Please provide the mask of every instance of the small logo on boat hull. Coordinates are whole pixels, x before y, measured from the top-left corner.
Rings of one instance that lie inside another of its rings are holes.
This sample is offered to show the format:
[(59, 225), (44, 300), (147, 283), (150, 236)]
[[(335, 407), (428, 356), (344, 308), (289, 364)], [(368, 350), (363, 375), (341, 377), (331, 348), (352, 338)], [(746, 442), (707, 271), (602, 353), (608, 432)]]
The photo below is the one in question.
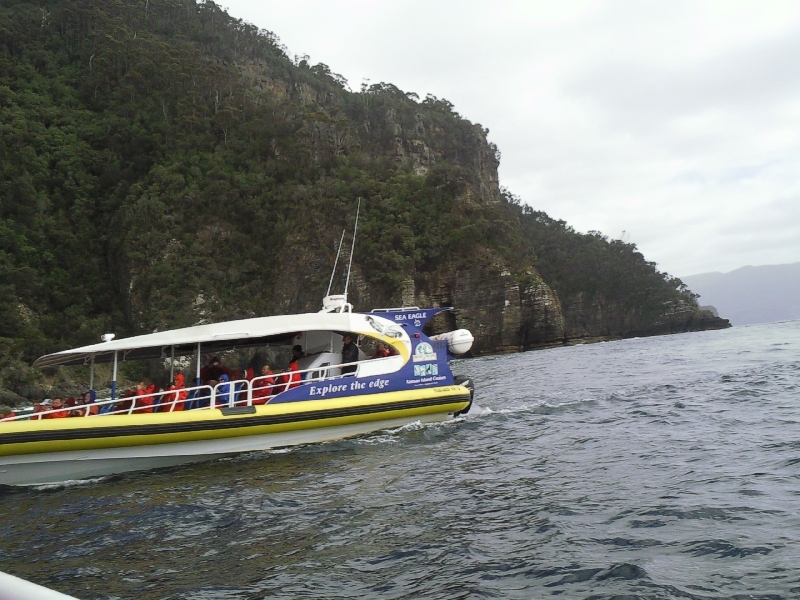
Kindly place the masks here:
[(416, 346), (413, 358), (413, 362), (431, 362), (437, 360), (437, 355), (430, 343), (426, 342), (421, 342)]
[(434, 376), (438, 375), (438, 365), (435, 363), (428, 363), (426, 364), (414, 365), (414, 376), (421, 377), (430, 376)]

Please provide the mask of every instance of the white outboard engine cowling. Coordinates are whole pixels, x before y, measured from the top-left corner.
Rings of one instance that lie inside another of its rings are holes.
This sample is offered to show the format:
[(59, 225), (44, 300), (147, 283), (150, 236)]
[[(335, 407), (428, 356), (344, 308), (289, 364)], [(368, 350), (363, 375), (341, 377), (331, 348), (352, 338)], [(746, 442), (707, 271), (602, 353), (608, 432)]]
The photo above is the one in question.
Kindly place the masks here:
[(458, 355), (464, 354), (470, 350), (474, 342), (474, 338), (469, 330), (463, 329), (453, 331), (433, 336), (429, 339), (440, 341), (447, 341), (448, 345), (448, 350), (451, 354)]

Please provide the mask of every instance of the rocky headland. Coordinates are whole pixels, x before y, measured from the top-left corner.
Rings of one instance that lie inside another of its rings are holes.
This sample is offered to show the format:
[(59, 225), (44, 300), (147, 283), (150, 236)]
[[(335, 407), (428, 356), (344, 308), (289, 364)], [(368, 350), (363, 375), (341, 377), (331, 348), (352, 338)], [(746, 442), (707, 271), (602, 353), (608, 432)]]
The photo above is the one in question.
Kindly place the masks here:
[(403, 305), (455, 307), (432, 324), (434, 329), (466, 327), (476, 335), (474, 354), (506, 352), (609, 339), (729, 327), (728, 321), (700, 309), (691, 290), (647, 261), (635, 247), (595, 232), (583, 233), (528, 206), (498, 183), (499, 150), (488, 140), (489, 130), (462, 117), (448, 101), (430, 96), (423, 99), (383, 82), (354, 91), (324, 64), (289, 56), (275, 35), (231, 17), (214, 2), (167, 0), (157, 3), (87, 0), (50, 0), (34, 11), (27, 2), (12, 0), (0, 6), (0, 164), (2, 187), (0, 224), (0, 385), (10, 400), (39, 393), (44, 378), (28, 366), (40, 354), (96, 341), (101, 333), (114, 331), (120, 336), (235, 318), (319, 310), (342, 231), (352, 229), (357, 198), (363, 198), (350, 299), (358, 309)]

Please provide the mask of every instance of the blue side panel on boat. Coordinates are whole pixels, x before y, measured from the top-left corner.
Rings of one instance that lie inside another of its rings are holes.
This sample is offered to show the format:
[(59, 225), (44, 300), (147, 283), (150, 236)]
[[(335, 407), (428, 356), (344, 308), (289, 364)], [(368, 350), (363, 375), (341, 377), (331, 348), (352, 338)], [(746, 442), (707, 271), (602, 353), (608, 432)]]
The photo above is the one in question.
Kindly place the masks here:
[(318, 382), (304, 383), (275, 397), (270, 403), (281, 403), (348, 396), (367, 395), (380, 391), (384, 392), (450, 385), (455, 381), (448, 363), (447, 342), (431, 340), (419, 331), (411, 335), (412, 353), (410, 360), (396, 373), (359, 378), (350, 375)]
[(420, 309), (416, 308), (412, 309), (383, 310), (373, 311), (373, 313), (402, 325), (413, 338), (413, 333), (421, 333), (422, 329), (429, 319), (442, 312), (452, 310), (452, 307), (438, 307), (440, 308)]

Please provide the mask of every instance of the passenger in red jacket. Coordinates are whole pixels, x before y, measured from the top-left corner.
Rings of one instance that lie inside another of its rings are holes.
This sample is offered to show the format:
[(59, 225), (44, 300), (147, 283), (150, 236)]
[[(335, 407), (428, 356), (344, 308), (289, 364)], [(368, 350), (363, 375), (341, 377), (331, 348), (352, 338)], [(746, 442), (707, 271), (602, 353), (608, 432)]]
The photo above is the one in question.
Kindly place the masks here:
[(152, 395), (158, 390), (154, 384), (148, 384), (144, 380), (137, 385), (135, 405), (133, 412), (138, 414), (147, 413), (153, 413), (154, 396)]
[(42, 420), (42, 415), (37, 413), (44, 412), (45, 408), (41, 402), (37, 401), (33, 403), (33, 413), (30, 418), (30, 420)]
[(392, 356), (391, 352), (388, 347), (381, 342), (377, 342), (376, 346), (375, 351), (371, 358), (374, 359), (383, 358), (387, 357)]
[(299, 367), (298, 360), (304, 356), (301, 345), (295, 345), (292, 349), (292, 357), (284, 375), (280, 377), (279, 383), (286, 385), (281, 391), (288, 390), (298, 387), (301, 383), (302, 377), (299, 371)]
[[(173, 382), (168, 389), (175, 392), (170, 394), (165, 394), (159, 409), (160, 412), (172, 412), (184, 410), (184, 402), (188, 395), (184, 385), (185, 379), (183, 374), (177, 373), (174, 377)], [(171, 407), (174, 403), (174, 408)]]
[(63, 418), (67, 418), (69, 414), (68, 410), (63, 410), (63, 402), (61, 398), (53, 398), (51, 409), (55, 412), (50, 412), (44, 415), (43, 414), (43, 418), (48, 419)]
[(266, 364), (261, 368), (261, 376), (253, 382), (252, 405), (262, 405), (268, 403), (270, 399), (275, 392), (275, 386), (276, 382), (270, 365)]
[(83, 416), (83, 412), (81, 408), (80, 409), (81, 400), (77, 400), (73, 397), (68, 397), (65, 402), (65, 407), (69, 409), (68, 414), (69, 417), (78, 417)]

